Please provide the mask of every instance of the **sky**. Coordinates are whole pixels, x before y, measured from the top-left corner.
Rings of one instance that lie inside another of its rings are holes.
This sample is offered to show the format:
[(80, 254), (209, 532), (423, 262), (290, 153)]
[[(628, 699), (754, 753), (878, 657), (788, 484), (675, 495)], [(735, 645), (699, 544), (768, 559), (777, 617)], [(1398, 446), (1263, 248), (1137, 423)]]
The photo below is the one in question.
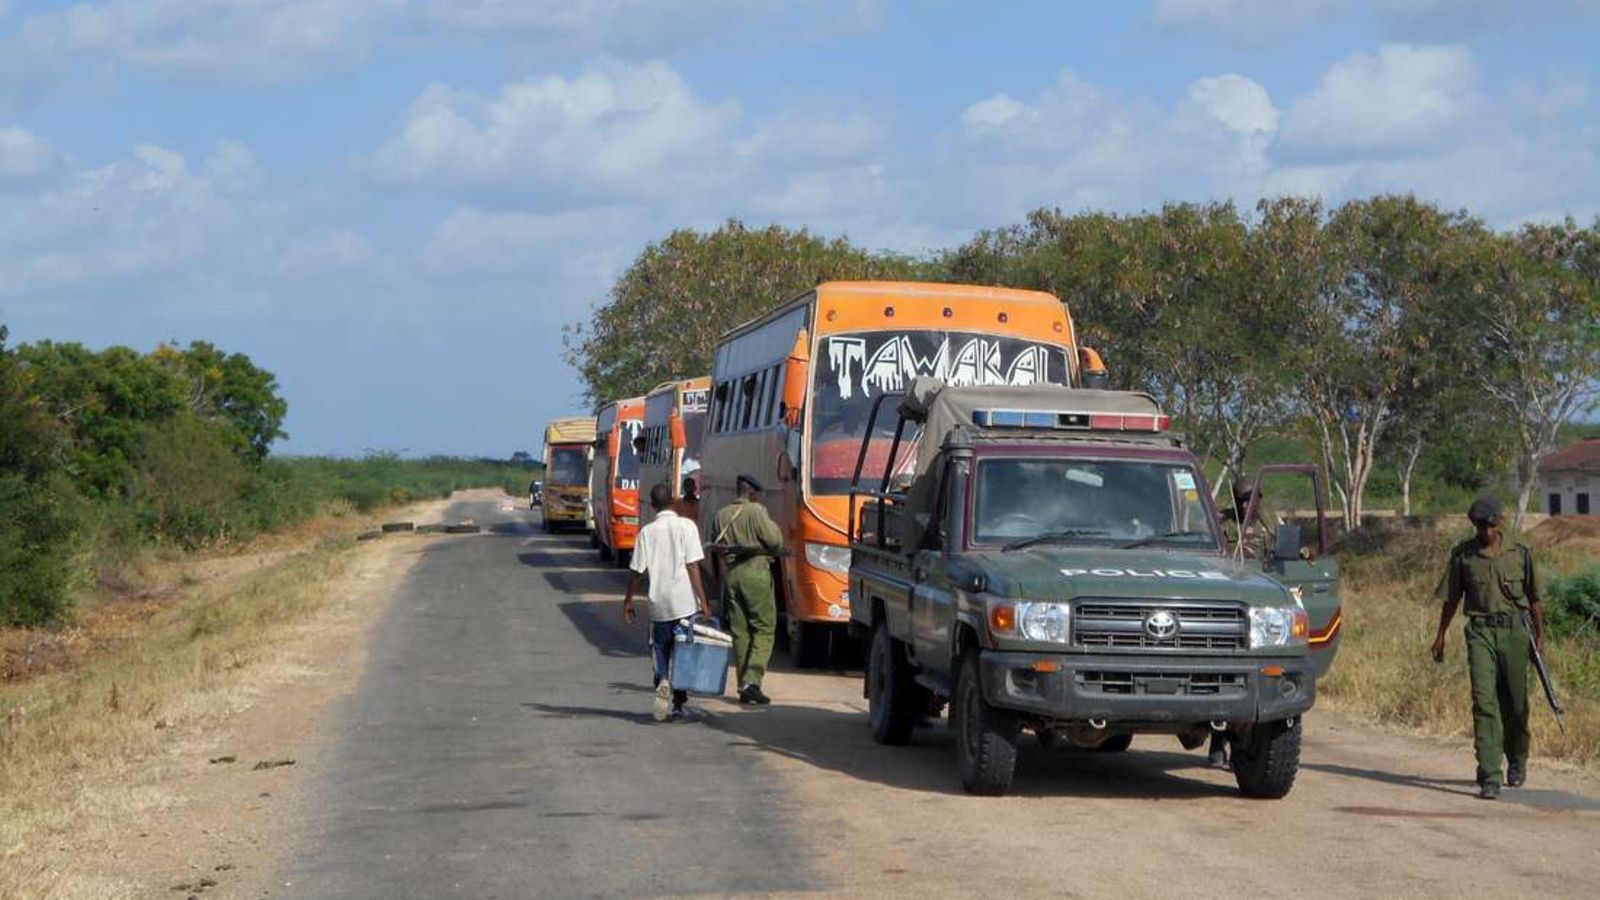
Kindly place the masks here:
[(731, 216), (846, 236), (866, 247), (918, 253), (949, 247), (1043, 206), (1133, 212), (1176, 202), (1310, 194), (1330, 201), (1403, 191), (1476, 214), (1498, 228), (1600, 211), (1600, 0), (1165, 0), (1117, 2), (897, 0), (0, 0), (0, 317), (17, 343), (45, 339), (151, 349), (161, 341), (209, 340), (276, 373), (290, 408), (280, 452), (360, 455), (371, 450), (499, 456), (537, 447), (544, 420), (582, 410), (580, 379), (562, 360), (562, 327), (585, 319), (641, 248), (680, 227), (712, 228)]

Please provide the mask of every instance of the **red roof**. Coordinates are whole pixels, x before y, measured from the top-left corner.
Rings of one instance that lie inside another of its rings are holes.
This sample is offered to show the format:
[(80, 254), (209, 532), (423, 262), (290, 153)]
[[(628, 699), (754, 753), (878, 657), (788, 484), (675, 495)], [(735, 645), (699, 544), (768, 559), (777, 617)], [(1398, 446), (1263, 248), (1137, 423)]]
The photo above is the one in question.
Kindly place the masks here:
[(1593, 472), (1600, 473), (1600, 437), (1591, 437), (1562, 448), (1543, 458), (1540, 464), (1540, 470), (1544, 472)]

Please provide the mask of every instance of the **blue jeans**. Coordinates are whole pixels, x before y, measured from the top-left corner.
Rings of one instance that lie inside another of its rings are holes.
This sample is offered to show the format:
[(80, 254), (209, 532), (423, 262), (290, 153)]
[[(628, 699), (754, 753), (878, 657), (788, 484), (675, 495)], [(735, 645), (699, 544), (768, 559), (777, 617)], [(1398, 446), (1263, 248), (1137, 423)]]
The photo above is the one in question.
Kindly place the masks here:
[[(667, 621), (651, 621), (651, 646), (654, 665), (653, 688), (668, 678), (674, 646), (678, 636), (690, 634), (692, 627), (692, 617)], [(674, 690), (673, 695), (674, 705), (681, 706), (687, 701), (687, 692)]]

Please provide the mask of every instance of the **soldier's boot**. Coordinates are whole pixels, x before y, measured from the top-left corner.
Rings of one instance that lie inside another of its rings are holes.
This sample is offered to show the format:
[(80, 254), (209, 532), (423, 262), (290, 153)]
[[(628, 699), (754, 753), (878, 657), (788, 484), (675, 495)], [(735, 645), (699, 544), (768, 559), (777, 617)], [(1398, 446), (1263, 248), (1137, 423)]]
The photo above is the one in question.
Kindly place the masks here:
[(1520, 788), (1525, 784), (1526, 778), (1526, 765), (1514, 763), (1509, 766), (1506, 774), (1505, 785), (1511, 788)]
[(1488, 800), (1498, 800), (1500, 792), (1500, 788), (1499, 784), (1493, 781), (1487, 781), (1480, 784), (1479, 791), (1477, 796), (1481, 799)]
[(1229, 765), (1226, 736), (1219, 732), (1213, 732), (1208, 753), (1208, 762), (1211, 767), (1219, 769), (1227, 769)]

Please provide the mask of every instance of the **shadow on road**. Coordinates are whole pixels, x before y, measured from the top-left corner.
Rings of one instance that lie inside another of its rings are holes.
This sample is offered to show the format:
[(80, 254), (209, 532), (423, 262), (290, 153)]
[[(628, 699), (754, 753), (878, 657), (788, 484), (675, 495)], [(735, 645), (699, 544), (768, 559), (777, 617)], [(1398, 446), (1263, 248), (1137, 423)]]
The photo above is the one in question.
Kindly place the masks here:
[[(639, 711), (590, 706), (525, 703), (525, 707), (563, 718), (595, 717), (625, 721), (645, 727), (702, 727), (727, 734), (729, 747), (770, 753), (853, 778), (900, 789), (955, 795), (963, 794), (955, 768), (952, 738), (942, 724), (918, 732), (910, 746), (884, 747), (871, 741), (862, 712), (817, 707), (776, 705), (762, 709), (739, 710), (727, 699), (695, 698), (691, 704), (702, 712), (696, 721), (674, 726), (656, 724), (647, 711), (648, 685), (612, 681), (610, 690), (637, 696)], [(1145, 798), (1182, 800), (1237, 796), (1234, 786), (1186, 777), (1183, 772), (1204, 773), (1204, 757), (1195, 754), (1139, 749), (1137, 741), (1154, 742), (1171, 738), (1151, 737), (1136, 739), (1135, 750), (1120, 754), (1046, 751), (1025, 734), (1012, 795), (1026, 797)]]
[(630, 625), (622, 620), (620, 596), (616, 602), (595, 601), (561, 603), (558, 607), (588, 643), (603, 656), (615, 658), (630, 658), (648, 656), (648, 638), (641, 623)]
[[(1305, 763), (1301, 767), (1307, 770), (1377, 782), (1388, 785), (1442, 793), (1459, 797), (1476, 798), (1477, 783), (1470, 779), (1447, 779), (1431, 778), (1335, 764)], [(1501, 801), (1543, 809), (1592, 812), (1600, 810), (1600, 799), (1560, 790), (1522, 788), (1514, 789), (1507, 788), (1501, 794)]]

